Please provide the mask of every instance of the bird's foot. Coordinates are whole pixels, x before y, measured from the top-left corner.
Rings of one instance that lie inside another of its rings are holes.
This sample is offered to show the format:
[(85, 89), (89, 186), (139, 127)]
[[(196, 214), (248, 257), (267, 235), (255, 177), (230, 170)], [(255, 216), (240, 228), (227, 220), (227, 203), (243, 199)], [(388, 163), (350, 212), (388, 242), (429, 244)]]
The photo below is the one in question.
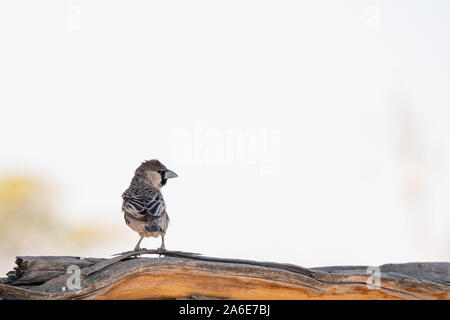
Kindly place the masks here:
[(162, 245), (161, 247), (157, 249), (159, 252), (159, 257), (161, 257), (161, 255), (165, 255), (166, 249), (164, 248), (166, 247)]

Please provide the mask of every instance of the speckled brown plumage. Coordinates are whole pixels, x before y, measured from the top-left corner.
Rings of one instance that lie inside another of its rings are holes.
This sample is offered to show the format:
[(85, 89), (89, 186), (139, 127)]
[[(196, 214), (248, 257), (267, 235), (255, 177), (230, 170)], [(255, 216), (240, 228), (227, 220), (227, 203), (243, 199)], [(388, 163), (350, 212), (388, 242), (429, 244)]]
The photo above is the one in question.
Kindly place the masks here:
[(169, 222), (169, 218), (166, 210), (166, 206), (160, 188), (165, 185), (168, 179), (173, 178), (178, 176), (172, 171), (167, 169), (162, 163), (157, 160), (150, 160), (142, 163), (136, 170), (133, 178), (128, 189), (122, 194), (123, 202), (122, 209), (124, 213), (124, 218), (126, 223), (130, 228), (139, 233), (140, 239), (134, 250), (140, 250), (140, 243), (144, 237), (157, 237), (161, 235), (162, 243), (160, 249), (165, 250), (164, 238)]

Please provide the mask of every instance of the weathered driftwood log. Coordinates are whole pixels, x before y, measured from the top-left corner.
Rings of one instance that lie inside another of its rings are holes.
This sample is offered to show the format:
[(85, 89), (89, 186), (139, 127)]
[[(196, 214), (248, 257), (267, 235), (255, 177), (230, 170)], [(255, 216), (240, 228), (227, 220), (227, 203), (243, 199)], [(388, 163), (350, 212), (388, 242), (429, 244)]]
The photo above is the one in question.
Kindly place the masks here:
[[(450, 299), (450, 279), (449, 274), (450, 262), (426, 263), (389, 264), (380, 267), (380, 280), (379, 287), (371, 286), (367, 283), (378, 284), (372, 280), (376, 273), (369, 272), (366, 266), (312, 268), (308, 269), (290, 264), (273, 263), (244, 260), (213, 258), (185, 252), (167, 251), (164, 257), (137, 257), (135, 252), (128, 252), (109, 259), (69, 257), (17, 257), (15, 270), (8, 273), (8, 278), (0, 279), (0, 297), (6, 299), (163, 299), (189, 298), (248, 299)], [(67, 269), (73, 270), (74, 266), (80, 267), (80, 290), (69, 285), (77, 274), (67, 273)], [(146, 254), (160, 253), (155, 250), (146, 250)]]

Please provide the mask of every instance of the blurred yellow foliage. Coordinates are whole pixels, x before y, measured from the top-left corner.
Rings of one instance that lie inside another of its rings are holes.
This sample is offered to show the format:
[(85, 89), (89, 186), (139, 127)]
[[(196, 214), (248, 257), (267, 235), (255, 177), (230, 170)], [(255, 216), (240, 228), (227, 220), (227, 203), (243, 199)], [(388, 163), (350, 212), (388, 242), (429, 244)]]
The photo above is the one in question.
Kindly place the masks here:
[(34, 182), (24, 178), (12, 178), (0, 181), (0, 207), (11, 207), (21, 202), (21, 200), (26, 199), (30, 196), (30, 191), (36, 187)]
[(56, 197), (55, 193), (47, 184), (34, 178), (23, 176), (13, 176), (0, 179), (0, 252), (13, 254), (24, 249), (41, 248), (44, 252), (47, 248), (68, 249), (86, 248), (107, 240), (112, 231), (107, 225), (99, 229), (93, 224), (77, 224), (77, 226), (70, 225), (55, 214), (53, 207)]
[(44, 184), (34, 179), (23, 177), (9, 177), (0, 180), (0, 236), (2, 249), (13, 250), (22, 247), (30, 236), (33, 238), (40, 234), (44, 234), (52, 229), (53, 225), (52, 220), (50, 195), (49, 190)]

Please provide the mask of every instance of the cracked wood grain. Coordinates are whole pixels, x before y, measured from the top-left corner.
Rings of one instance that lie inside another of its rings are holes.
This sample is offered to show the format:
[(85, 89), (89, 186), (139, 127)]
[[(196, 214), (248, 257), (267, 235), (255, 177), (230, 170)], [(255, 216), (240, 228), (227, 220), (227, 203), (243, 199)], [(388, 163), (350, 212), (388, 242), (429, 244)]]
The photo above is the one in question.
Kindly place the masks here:
[[(110, 259), (101, 258), (57, 257), (42, 256), (34, 257), (17, 257), (15, 269), (8, 273), (8, 278), (0, 279), (0, 297), (8, 299), (193, 299), (197, 297), (206, 297), (210, 299), (450, 299), (449, 262), (389, 264), (380, 266), (381, 276), (381, 287), (374, 289), (367, 287), (369, 275), (366, 266), (343, 266), (312, 268), (306, 268), (290, 264), (209, 257), (191, 252), (146, 250), (137, 252), (132, 251), (119, 254)], [(71, 274), (65, 273), (69, 265), (75, 265), (81, 268), (81, 289), (74, 291), (63, 291)], [(143, 256), (157, 254), (153, 258)]]

